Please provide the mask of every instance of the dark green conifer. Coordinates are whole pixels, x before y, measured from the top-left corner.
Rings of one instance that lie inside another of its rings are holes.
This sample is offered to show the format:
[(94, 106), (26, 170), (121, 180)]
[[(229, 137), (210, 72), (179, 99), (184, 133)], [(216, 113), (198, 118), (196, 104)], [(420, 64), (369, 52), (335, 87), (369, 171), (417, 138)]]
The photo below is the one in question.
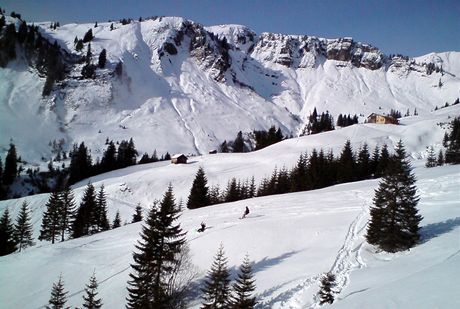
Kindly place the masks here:
[(201, 309), (209, 309), (228, 308), (230, 304), (230, 274), (227, 265), (227, 259), (224, 254), (223, 244), (221, 244), (212, 264), (211, 268), (208, 272), (202, 291), (203, 293), (203, 301)]
[(61, 237), (61, 241), (64, 241), (66, 233), (72, 234), (72, 227), (76, 214), (76, 207), (73, 190), (67, 185), (61, 193), (62, 210), (61, 217), (61, 224), (60, 229)]
[(28, 204), (25, 200), (21, 207), (21, 209), (14, 226), (14, 233), (15, 241), (17, 244), (19, 251), (35, 244), (33, 240), (33, 231), (29, 212), (28, 208)]
[(230, 308), (235, 309), (253, 309), (256, 304), (256, 298), (252, 294), (256, 288), (255, 284), (255, 280), (253, 278), (252, 267), (248, 256), (246, 255), (242, 264), (240, 267), (238, 275), (233, 286), (234, 295), (233, 295)]
[(17, 155), (16, 148), (14, 144), (10, 143), (9, 147), (10, 146), (5, 159), (5, 168), (3, 172), (3, 184), (8, 185), (12, 184), (17, 175), (18, 168), (17, 167)]
[(83, 295), (83, 299), (84, 301), (83, 306), (84, 308), (93, 309), (99, 309), (103, 306), (102, 300), (98, 295), (98, 283), (95, 276), (95, 272), (94, 271), (88, 283), (85, 288), (85, 295)]
[(425, 165), (428, 169), (429, 168), (437, 166), (437, 159), (433, 148), (431, 145), (428, 150), (428, 154)]
[(64, 283), (62, 279), (62, 275), (60, 275), (58, 281), (59, 282), (54, 283), (52, 288), (51, 295), (49, 302), (49, 305), (46, 306), (47, 309), (63, 309), (65, 308), (65, 304), (67, 301), (67, 296), (68, 292), (64, 290)]
[(136, 246), (137, 252), (133, 253), (134, 264), (131, 264), (133, 271), (130, 275), (131, 280), (127, 283), (129, 292), (127, 308), (152, 308), (165, 309), (174, 308), (178, 300), (174, 298), (176, 297), (174, 289), (169, 283), (174, 281), (176, 271), (181, 262), (181, 253), (185, 244), (185, 234), (177, 222), (179, 215), (179, 211), (175, 203), (172, 187), (170, 185), (159, 205), (154, 205), (150, 211), (145, 223), (142, 228), (141, 239)]
[(104, 68), (106, 63), (107, 56), (106, 53), (106, 49), (104, 49), (100, 52), (98, 60), (98, 67), (100, 68)]
[(57, 238), (58, 239), (61, 233), (62, 219), (63, 212), (62, 201), (60, 195), (58, 191), (53, 191), (50, 196), (46, 204), (46, 210), (43, 214), (42, 223), (39, 237), (38, 238), (41, 242), (42, 240), (51, 241), (53, 245)]
[(369, 223), (366, 237), (368, 242), (387, 252), (395, 252), (409, 249), (416, 245), (420, 237), (419, 230), (419, 224), (422, 219), (416, 207), (419, 199), (416, 194), (415, 177), (412, 172), (412, 168), (406, 154), (402, 141), (398, 141), (396, 152), (392, 160), (386, 176), (383, 177), (378, 189), (375, 192), (374, 201), (374, 205), (371, 209), (371, 218)]
[(209, 195), (208, 191), (209, 189), (207, 185), (207, 179), (204, 171), (202, 167), (199, 167), (192, 185), (188, 199), (187, 204), (187, 208), (194, 209), (206, 206), (210, 204), (209, 199)]
[(142, 209), (141, 205), (139, 202), (136, 206), (134, 216), (133, 214), (132, 223), (134, 223), (139, 222), (143, 220)]
[(86, 235), (90, 235), (92, 231), (91, 227), (94, 220), (95, 211), (96, 207), (96, 195), (94, 186), (89, 182), (86, 187), (84, 194), (76, 215), (74, 222), (73, 221), (72, 236), (73, 238), (77, 238)]
[(12, 253), (17, 250), (16, 245), (14, 234), (14, 228), (10, 217), (8, 208), (6, 208), (0, 220), (0, 256), (3, 256)]
[(318, 292), (320, 299), (320, 305), (322, 305), (326, 303), (332, 304), (334, 300), (334, 293), (335, 293), (334, 289), (336, 285), (335, 281), (336, 279), (335, 275), (331, 273), (327, 273), (322, 277), (320, 287), (320, 291)]
[(112, 223), (112, 229), (118, 228), (121, 227), (121, 219), (119, 211), (117, 210), (115, 217)]

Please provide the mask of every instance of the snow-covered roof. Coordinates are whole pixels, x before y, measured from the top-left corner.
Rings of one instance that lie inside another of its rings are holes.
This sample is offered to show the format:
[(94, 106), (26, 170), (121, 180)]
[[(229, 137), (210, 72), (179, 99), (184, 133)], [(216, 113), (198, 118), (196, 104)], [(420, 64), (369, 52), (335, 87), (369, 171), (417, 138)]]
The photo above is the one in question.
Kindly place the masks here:
[(182, 156), (188, 157), (186, 155), (182, 154), (176, 154), (174, 155), (170, 158), (175, 159), (176, 159)]

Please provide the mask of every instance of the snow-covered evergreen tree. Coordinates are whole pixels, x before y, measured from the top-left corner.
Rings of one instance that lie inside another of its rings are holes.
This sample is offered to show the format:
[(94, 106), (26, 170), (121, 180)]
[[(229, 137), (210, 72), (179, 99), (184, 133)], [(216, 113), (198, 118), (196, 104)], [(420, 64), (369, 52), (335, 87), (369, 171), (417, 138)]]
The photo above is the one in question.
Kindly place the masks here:
[(192, 209), (203, 207), (209, 205), (209, 196), (207, 183), (207, 179), (204, 171), (202, 167), (199, 167), (192, 185), (188, 199), (187, 204), (187, 208)]
[(375, 191), (374, 204), (370, 212), (371, 216), (366, 237), (369, 243), (375, 245), (381, 249), (388, 252), (395, 252), (408, 249), (414, 246), (420, 238), (419, 231), (419, 224), (422, 219), (416, 207), (419, 199), (416, 194), (415, 177), (412, 172), (411, 166), (406, 154), (402, 141), (398, 141), (396, 152), (392, 160), (387, 174), (379, 184), (379, 188)]
[(86, 284), (85, 291), (85, 295), (83, 295), (83, 301), (84, 299), (83, 306), (84, 308), (93, 309), (98, 309), (102, 307), (102, 300), (98, 295), (98, 283), (95, 276), (95, 275), (94, 271), (87, 285)]
[(94, 186), (90, 183), (88, 183), (85, 189), (85, 191), (74, 221), (72, 231), (72, 237), (77, 238), (91, 233), (91, 224), (92, 226), (96, 205), (96, 197), (95, 190)]
[(236, 281), (233, 285), (233, 290), (234, 294), (232, 298), (231, 305), (231, 309), (253, 309), (256, 304), (256, 298), (252, 294), (256, 288), (255, 284), (255, 280), (253, 278), (252, 267), (248, 256), (246, 255), (240, 268)]
[(72, 225), (76, 215), (76, 207), (73, 190), (67, 185), (61, 193), (61, 199), (62, 207), (60, 232), (61, 234), (61, 241), (64, 241), (66, 233), (72, 233)]
[(227, 259), (224, 253), (223, 245), (221, 244), (212, 264), (211, 268), (208, 272), (202, 291), (203, 293), (203, 303), (201, 309), (215, 309), (228, 308), (230, 304), (230, 274), (227, 265)]
[(57, 238), (58, 239), (61, 233), (62, 219), (63, 212), (62, 207), (62, 202), (59, 191), (55, 191), (51, 193), (49, 198), (46, 204), (46, 209), (43, 216), (41, 227), (40, 234), (38, 238), (41, 242), (42, 240), (51, 241), (53, 245)]
[(433, 148), (431, 145), (428, 150), (428, 156), (425, 165), (428, 168), (435, 167), (437, 164), (437, 159)]
[(67, 296), (68, 292), (64, 290), (64, 283), (62, 277), (62, 275), (60, 275), (58, 281), (59, 282), (54, 283), (52, 288), (50, 300), (49, 298), (49, 305), (46, 306), (47, 309), (63, 309), (65, 308), (65, 304), (67, 301)]
[(336, 279), (335, 275), (331, 273), (326, 273), (322, 278), (320, 284), (320, 289), (318, 293), (320, 300), (320, 305), (322, 305), (326, 303), (332, 304), (334, 300), (334, 293), (335, 293), (334, 289), (336, 285), (335, 279), (336, 281)]
[(163, 309), (175, 308), (171, 304), (177, 302), (174, 295), (174, 291), (170, 290), (168, 284), (172, 281), (175, 274), (175, 270), (180, 260), (180, 256), (185, 244), (185, 235), (177, 221), (179, 214), (171, 186), (170, 185), (159, 205), (154, 205), (150, 211), (144, 226), (142, 228), (141, 239), (136, 246), (137, 252), (133, 253), (134, 264), (131, 264), (133, 271), (130, 275), (131, 280), (127, 283), (129, 292), (127, 308), (153, 308)]
[(121, 219), (119, 211), (117, 210), (115, 217), (112, 223), (112, 229), (119, 228), (121, 225)]
[(142, 208), (139, 202), (136, 206), (134, 216), (133, 214), (132, 223), (134, 223), (139, 222), (143, 220), (142, 209)]
[(19, 251), (35, 244), (33, 240), (33, 231), (29, 212), (28, 208), (28, 204), (25, 200), (21, 207), (21, 209), (14, 226), (14, 235)]
[(93, 220), (95, 220), (93, 224), (96, 231), (96, 232), (105, 231), (110, 229), (110, 225), (107, 216), (107, 200), (104, 188), (104, 185), (102, 184), (97, 194), (96, 201), (96, 206)]
[(6, 208), (0, 220), (0, 256), (6, 255), (16, 251), (16, 244), (14, 236), (14, 228), (10, 217), (8, 208)]

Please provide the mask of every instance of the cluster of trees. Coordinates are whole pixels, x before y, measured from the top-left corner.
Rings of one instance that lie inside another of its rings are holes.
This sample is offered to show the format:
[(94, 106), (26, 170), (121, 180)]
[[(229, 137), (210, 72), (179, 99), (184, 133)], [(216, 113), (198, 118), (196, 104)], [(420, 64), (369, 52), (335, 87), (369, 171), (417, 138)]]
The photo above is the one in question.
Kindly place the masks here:
[[(458, 97), (452, 104), (452, 105), (456, 105), (460, 103), (460, 99)], [(441, 106), (441, 108), (445, 108), (450, 106), (451, 105), (447, 102), (445, 102), (444, 106)], [(439, 109), (437, 105), (434, 110), (437, 111)]]
[(322, 149), (318, 152), (315, 148), (310, 155), (301, 154), (295, 167), (290, 170), (284, 167), (280, 169), (275, 168), (271, 176), (263, 179), (257, 188), (253, 179), (241, 181), (233, 178), (229, 181), (226, 189), (221, 192), (218, 186), (209, 187), (204, 170), (200, 167), (194, 179), (187, 203), (189, 210), (209, 205), (240, 200), (257, 196), (261, 196), (311, 190), (342, 183), (380, 177), (385, 175), (387, 167), (393, 158), (390, 154), (386, 145), (381, 148), (377, 146), (371, 155), (366, 143), (355, 154), (348, 140), (344, 146), (339, 157), (335, 158), (331, 150), (326, 154)]
[[(89, 182), (86, 187), (79, 207), (74, 214), (71, 224), (71, 232), (72, 238), (76, 238), (87, 235), (91, 235), (100, 232), (105, 231), (110, 229), (110, 225), (107, 216), (107, 198), (104, 190), (104, 186), (102, 184), (98, 192), (96, 192), (94, 186)], [(115, 225), (119, 227), (119, 222)], [(50, 199), (52, 198), (53, 194), (51, 194)], [(43, 219), (45, 221), (45, 215)]]
[(396, 119), (398, 119), (402, 117), (402, 116), (401, 112), (397, 110), (391, 109), (389, 115), (390, 116)]
[(276, 129), (276, 127), (272, 125), (268, 131), (264, 130), (254, 130), (253, 133), (256, 145), (255, 146), (255, 150), (258, 150), (281, 141), (285, 138), (282, 133), (281, 128)]
[(358, 124), (358, 117), (356, 114), (352, 117), (351, 118), (350, 114), (346, 115), (339, 114), (336, 125), (339, 127), (345, 127), (350, 126), (354, 124)]
[(309, 122), (302, 133), (302, 135), (309, 135), (334, 130), (334, 120), (332, 116), (333, 115), (330, 115), (328, 111), (321, 113), (321, 115), (318, 115), (316, 108), (314, 108), (313, 113), (310, 114), (309, 118)]
[(450, 129), (445, 133), (442, 144), (446, 149), (444, 154), (440, 148), (438, 155), (435, 154), (433, 147), (429, 147), (428, 154), (425, 166), (429, 168), (446, 164), (460, 164), (460, 117), (456, 117), (449, 125)]
[(202, 309), (222, 308), (237, 309), (241, 308), (250, 309), (254, 308), (257, 303), (256, 299), (252, 294), (256, 288), (252, 270), (252, 266), (248, 256), (245, 257), (239, 269), (238, 275), (233, 285), (231, 287), (230, 273), (227, 264), (227, 260), (225, 256), (223, 246), (221, 245), (215, 257), (212, 265), (207, 275), (202, 289), (203, 297)]
[(30, 214), (27, 203), (25, 200), (22, 205), (19, 213), (16, 219), (14, 226), (7, 207), (0, 219), (0, 256), (6, 255), (26, 248), (34, 245), (33, 236), (33, 232)]
[(166, 161), (171, 160), (171, 155), (167, 152), (159, 158), (155, 149), (152, 155), (150, 156), (146, 153), (144, 153), (138, 163), (139, 164), (153, 163), (155, 162), (162, 161)]
[[(98, 285), (99, 285), (94, 272), (93, 273), (89, 280), (84, 289), (85, 293), (82, 298), (83, 300), (82, 307), (89, 309), (101, 309), (103, 304), (101, 299), (98, 295)], [(50, 297), (47, 308), (58, 309), (71, 308), (64, 305), (67, 303), (67, 295), (68, 293), (65, 289), (63, 280), (62, 275), (60, 275), (57, 282), (53, 284)]]
[(4, 14), (0, 18), (0, 66), (5, 67), (9, 61), (16, 59), (16, 47), (19, 46), (23, 48), (26, 56), (30, 64), (34, 66), (40, 74), (46, 76), (46, 79), (42, 94), (49, 95), (55, 82), (63, 79), (66, 73), (66, 61), (57, 42), (52, 43), (47, 39), (42, 36), (38, 30), (38, 26), (28, 25), (25, 21), (21, 21), (17, 31), (14, 23), (6, 24)]
[(219, 150), (220, 152), (225, 153), (233, 152), (234, 153), (241, 153), (247, 151), (248, 151), (248, 147), (246, 147), (242, 131), (237, 132), (237, 136), (234, 141), (231, 141), (227, 142), (226, 140), (220, 145)]
[(73, 149), (69, 155), (71, 159), (69, 170), (69, 181), (71, 184), (91, 176), (136, 164), (136, 160), (138, 153), (132, 138), (128, 141), (124, 140), (120, 141), (117, 149), (113, 141), (108, 142), (106, 150), (105, 150), (101, 160), (93, 165), (89, 149), (85, 145), (83, 141), (80, 145), (74, 144)]
[(251, 198), (256, 196), (256, 187), (254, 177), (243, 182), (235, 180), (237, 178), (232, 178), (228, 183), (226, 189), (221, 192), (219, 186), (213, 186), (209, 188), (207, 184), (207, 179), (204, 171), (201, 166), (198, 170), (194, 180), (192, 186), (187, 202), (187, 208), (192, 209), (200, 208), (205, 206)]
[(374, 205), (370, 211), (370, 219), (367, 231), (366, 238), (369, 243), (384, 251), (393, 253), (399, 251), (407, 250), (415, 246), (420, 238), (419, 229), (419, 224), (422, 219), (416, 207), (419, 199), (416, 193), (415, 179), (410, 162), (406, 154), (402, 141), (398, 141), (395, 154), (388, 167), (386, 175), (382, 178), (373, 200)]

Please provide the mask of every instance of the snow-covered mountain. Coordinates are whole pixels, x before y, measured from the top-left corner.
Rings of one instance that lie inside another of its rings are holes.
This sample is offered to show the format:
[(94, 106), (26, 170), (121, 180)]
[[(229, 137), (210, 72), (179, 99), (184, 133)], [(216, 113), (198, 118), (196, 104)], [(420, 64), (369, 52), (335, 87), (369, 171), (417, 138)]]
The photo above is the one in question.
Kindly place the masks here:
[[(207, 153), (225, 140), (234, 139), (238, 131), (249, 132), (255, 129), (266, 129), (272, 125), (280, 126), (285, 134), (297, 135), (304, 126), (310, 112), (316, 107), (319, 113), (327, 111), (336, 117), (340, 114), (361, 114), (361, 119), (373, 112), (388, 113), (392, 108), (404, 114), (408, 109), (412, 115), (416, 108), (419, 115), (428, 115), (438, 106), (453, 102), (460, 94), (460, 53), (455, 51), (428, 55), (412, 59), (400, 56), (386, 56), (375, 47), (354, 41), (350, 38), (326, 39), (307, 36), (266, 33), (258, 34), (241, 25), (206, 26), (178, 17), (158, 17), (123, 25), (119, 23), (99, 23), (97, 27), (92, 24), (67, 24), (52, 30), (49, 23), (38, 23), (39, 31), (52, 42), (56, 40), (62, 49), (69, 53), (85, 55), (87, 43), (80, 53), (75, 50), (74, 37), (81, 38), (91, 28), (95, 37), (91, 42), (94, 63), (102, 49), (107, 49), (107, 68), (97, 70), (95, 79), (81, 79), (82, 64), (69, 65), (70, 71), (65, 79), (56, 85), (50, 96), (41, 96), (45, 80), (27, 64), (20, 52), (17, 60), (0, 69), (0, 145), (4, 150), (12, 137), (24, 159), (31, 161), (50, 156), (49, 141), (64, 138), (68, 147), (75, 142), (85, 141), (97, 156), (107, 137), (114, 140), (134, 138), (138, 151), (152, 153), (155, 148), (159, 152)], [(123, 73), (119, 78), (112, 74), (117, 62), (122, 62)], [(438, 72), (428, 70), (429, 63), (438, 67)], [(20, 23), (16, 19), (8, 17), (7, 22)]]

